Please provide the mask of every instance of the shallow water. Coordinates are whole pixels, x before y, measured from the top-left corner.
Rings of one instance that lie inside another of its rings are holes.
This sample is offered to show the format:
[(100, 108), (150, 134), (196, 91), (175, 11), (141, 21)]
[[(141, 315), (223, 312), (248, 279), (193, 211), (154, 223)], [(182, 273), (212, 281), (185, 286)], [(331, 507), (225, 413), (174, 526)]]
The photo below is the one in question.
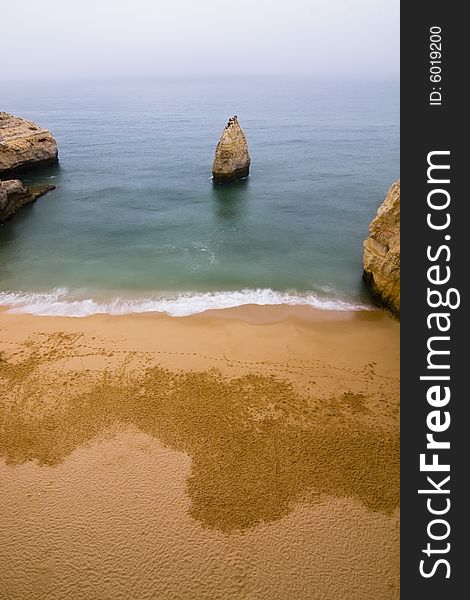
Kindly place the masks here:
[[(192, 297), (184, 299), (185, 313), (199, 311), (207, 292), (245, 291), (235, 304), (253, 301), (254, 294), (288, 293), (294, 300), (307, 296), (309, 304), (339, 302), (358, 305), (368, 302), (361, 283), (362, 241), (367, 236), (367, 228), (387, 190), (399, 174), (398, 83), (323, 83), (315, 81), (223, 81), (186, 82), (168, 81), (97, 84), (40, 84), (33, 89), (17, 84), (5, 85), (2, 91), (2, 109), (31, 119), (52, 130), (60, 147), (60, 166), (32, 176), (30, 182), (50, 181), (58, 188), (0, 228), (0, 291), (42, 293), (46, 296), (0, 296), (0, 303), (49, 306), (58, 300), (88, 300), (107, 304), (113, 299), (135, 299), (155, 302), (189, 292)], [(214, 186), (209, 179), (214, 149), (227, 118), (236, 112), (248, 138), (252, 164), (249, 179), (227, 186)], [(223, 293), (217, 297), (222, 305), (228, 301)], [(74, 312), (88, 312), (82, 304)]]

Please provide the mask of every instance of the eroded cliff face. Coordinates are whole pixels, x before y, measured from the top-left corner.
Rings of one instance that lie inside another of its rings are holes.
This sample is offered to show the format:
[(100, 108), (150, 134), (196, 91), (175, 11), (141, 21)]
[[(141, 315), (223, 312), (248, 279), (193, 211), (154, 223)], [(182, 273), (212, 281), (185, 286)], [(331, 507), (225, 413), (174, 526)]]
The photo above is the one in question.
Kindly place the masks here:
[(55, 188), (53, 185), (46, 185), (36, 186), (29, 188), (24, 185), (19, 179), (12, 180), (0, 181), (0, 223), (12, 216), (18, 209), (30, 203), (35, 201), (38, 197)]
[(377, 304), (389, 310), (395, 317), (399, 318), (400, 312), (400, 180), (392, 185), (369, 228), (369, 236), (364, 242), (364, 269), (363, 276)]
[(249, 173), (250, 159), (246, 137), (240, 125), (236, 116), (230, 118), (222, 133), (221, 137), (216, 149), (212, 170), (213, 180), (216, 183), (225, 183), (246, 177)]
[(27, 169), (56, 164), (58, 160), (58, 151), (56, 141), (49, 131), (31, 122), (4, 112), (0, 112), (0, 178), (10, 177)]

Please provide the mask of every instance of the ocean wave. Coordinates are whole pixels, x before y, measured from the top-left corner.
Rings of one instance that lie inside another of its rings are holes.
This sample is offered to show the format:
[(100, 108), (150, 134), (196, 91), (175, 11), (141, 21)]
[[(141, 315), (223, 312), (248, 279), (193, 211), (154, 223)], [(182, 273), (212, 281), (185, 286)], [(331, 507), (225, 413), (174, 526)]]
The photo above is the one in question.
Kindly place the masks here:
[(245, 289), (240, 291), (192, 292), (181, 293), (168, 296), (157, 296), (138, 298), (115, 297), (108, 301), (100, 301), (90, 298), (79, 298), (64, 287), (46, 292), (0, 292), (0, 306), (7, 307), (8, 312), (23, 313), (41, 316), (58, 316), (83, 317), (99, 314), (122, 315), (134, 313), (159, 312), (175, 317), (187, 316), (208, 310), (232, 308), (245, 305), (296, 305), (309, 306), (322, 310), (345, 311), (371, 310), (370, 306), (358, 303), (354, 303), (335, 297), (321, 297), (313, 293), (281, 292), (270, 289)]

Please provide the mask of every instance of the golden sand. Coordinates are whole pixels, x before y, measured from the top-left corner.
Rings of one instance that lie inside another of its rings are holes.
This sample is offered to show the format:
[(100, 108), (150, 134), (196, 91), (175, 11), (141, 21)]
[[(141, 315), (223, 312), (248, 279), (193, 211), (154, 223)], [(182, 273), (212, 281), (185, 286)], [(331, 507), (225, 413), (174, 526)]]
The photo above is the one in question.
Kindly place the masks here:
[(229, 599), (233, 598), (378, 600), (398, 598), (399, 411), (399, 325), (380, 313), (331, 313), (283, 307), (249, 307), (177, 319), (160, 315), (98, 316), (83, 319), (34, 317), (0, 312), (0, 501), (3, 509), (0, 525), (0, 598), (96, 598)]

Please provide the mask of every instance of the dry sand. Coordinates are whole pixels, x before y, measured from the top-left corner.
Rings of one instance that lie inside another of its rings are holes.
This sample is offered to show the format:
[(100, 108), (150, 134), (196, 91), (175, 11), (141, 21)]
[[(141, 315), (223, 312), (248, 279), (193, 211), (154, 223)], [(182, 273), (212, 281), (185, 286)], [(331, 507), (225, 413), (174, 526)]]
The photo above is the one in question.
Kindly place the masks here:
[(146, 599), (393, 600), (399, 598), (399, 325), (380, 312), (337, 313), (290, 307), (246, 307), (183, 318), (172, 318), (157, 314), (76, 318), (37, 317), (0, 312), (0, 599), (56, 600)]

